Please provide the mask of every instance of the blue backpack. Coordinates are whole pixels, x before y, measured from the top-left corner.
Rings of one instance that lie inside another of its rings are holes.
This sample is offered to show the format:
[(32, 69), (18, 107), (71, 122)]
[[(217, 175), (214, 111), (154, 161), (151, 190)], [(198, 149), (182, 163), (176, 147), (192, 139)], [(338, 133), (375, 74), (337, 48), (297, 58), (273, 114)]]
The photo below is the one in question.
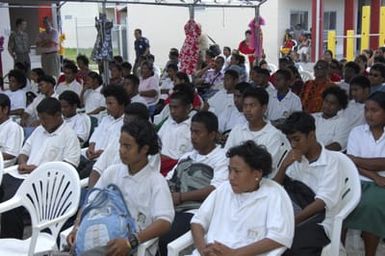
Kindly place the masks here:
[(80, 255), (84, 252), (91, 249), (104, 246), (111, 240), (118, 238), (127, 238), (132, 234), (136, 233), (136, 226), (135, 221), (128, 210), (123, 196), (120, 190), (116, 185), (111, 184), (103, 189), (93, 188), (88, 193), (81, 217), (80, 225), (76, 236), (75, 251), (76, 255)]

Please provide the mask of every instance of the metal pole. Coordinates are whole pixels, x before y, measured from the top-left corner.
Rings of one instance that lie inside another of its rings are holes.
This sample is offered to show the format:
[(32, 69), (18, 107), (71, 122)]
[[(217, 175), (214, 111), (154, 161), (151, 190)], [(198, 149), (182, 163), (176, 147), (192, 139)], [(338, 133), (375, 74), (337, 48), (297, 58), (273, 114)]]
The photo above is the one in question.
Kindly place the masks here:
[[(105, 82), (105, 86), (109, 85), (109, 64), (108, 60), (103, 60), (103, 70)], [(106, 15), (106, 4), (104, 1), (102, 4), (102, 13), (105, 17)], [(103, 22), (102, 27), (102, 42), (104, 42), (105, 29), (105, 25)]]
[(77, 17), (75, 17), (75, 26), (76, 42), (76, 54), (78, 57), (79, 53), (79, 41), (78, 36), (79, 38), (78, 30), (78, 26)]
[(195, 16), (195, 14), (194, 5), (189, 5), (189, 14), (190, 20), (194, 20)]
[(315, 47), (315, 61), (316, 63), (319, 59), (320, 47), (320, 35), (321, 31), (320, 26), (320, 18), (321, 0), (317, 0), (316, 3), (316, 30)]

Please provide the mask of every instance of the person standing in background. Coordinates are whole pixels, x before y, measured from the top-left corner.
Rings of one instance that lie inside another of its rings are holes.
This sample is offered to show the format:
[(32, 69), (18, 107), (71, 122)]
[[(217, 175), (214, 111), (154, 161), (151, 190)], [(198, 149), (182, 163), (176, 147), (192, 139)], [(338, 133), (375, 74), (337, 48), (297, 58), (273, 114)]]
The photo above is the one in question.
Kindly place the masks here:
[(42, 67), (46, 74), (57, 77), (59, 76), (60, 66), (60, 59), (58, 54), (59, 48), (59, 35), (57, 31), (52, 26), (50, 21), (48, 17), (45, 17), (43, 21), (45, 31), (39, 33), (36, 41), (36, 45), (40, 48), (41, 56), (41, 61)]
[(8, 45), (8, 50), (11, 56), (14, 60), (14, 63), (21, 63), (26, 66), (29, 70), (31, 66), (31, 63), (29, 55), (30, 49), (29, 39), (28, 35), (25, 31), (27, 27), (27, 23), (24, 19), (18, 18), (16, 21), (16, 31), (12, 32), (10, 35)]
[(150, 54), (150, 47), (149, 40), (146, 38), (142, 36), (142, 32), (141, 29), (135, 29), (134, 34), (136, 40), (134, 41), (136, 57), (133, 70), (133, 72), (136, 76), (137, 74), (137, 70), (141, 65), (142, 60), (147, 56)]

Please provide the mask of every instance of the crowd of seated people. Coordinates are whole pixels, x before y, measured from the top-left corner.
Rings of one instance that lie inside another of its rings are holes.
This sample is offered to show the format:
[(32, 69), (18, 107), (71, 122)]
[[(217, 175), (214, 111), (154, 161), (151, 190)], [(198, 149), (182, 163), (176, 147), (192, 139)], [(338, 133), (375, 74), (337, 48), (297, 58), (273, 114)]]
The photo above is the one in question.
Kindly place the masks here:
[[(330, 243), (332, 223), (338, 208), (344, 176), (340, 169), (344, 162), (353, 162), (357, 168), (350, 172), (360, 172), (362, 195), (360, 202), (344, 223), (342, 241), (348, 229), (361, 230), (366, 256), (374, 256), (381, 239), (385, 237), (385, 79), (384, 46), (375, 51), (365, 51), (352, 62), (337, 61), (329, 50), (312, 66), (314, 78), (304, 82), (299, 74), (297, 63), (288, 56), (280, 59), (278, 70), (271, 72), (266, 61), (257, 59), (248, 72), (244, 60), (246, 56), (226, 46), (223, 55), (208, 51), (202, 66), (191, 77), (179, 70), (178, 49), (172, 48), (162, 71), (154, 65), (155, 57), (150, 54), (137, 63), (137, 73), (133, 74), (131, 64), (118, 55), (111, 63), (109, 83), (97, 72), (90, 70), (87, 56), (79, 55), (75, 61), (66, 60), (63, 66), (63, 73), (57, 78), (46, 75), (43, 69), (37, 68), (25, 73), (19, 64), (7, 75), (9, 84), (0, 89), (0, 150), (4, 161), (13, 160), (17, 167), (14, 171), (4, 174), (0, 189), (0, 201), (3, 202), (13, 197), (25, 178), (41, 164), (52, 161), (63, 161), (75, 166), (81, 179), (88, 178), (88, 188), (105, 188), (110, 184), (116, 184), (123, 193), (125, 202), (137, 224), (136, 246), (155, 237), (159, 238), (158, 255), (167, 255), (167, 244), (191, 230), (195, 248), (192, 255), (321, 255), (322, 249)], [(28, 218), (25, 208), (18, 208), (1, 214), (0, 238), (21, 238)], [(208, 173), (208, 177), (199, 177), (199, 186), (191, 186), (184, 190), (175, 189), (175, 180), (180, 178), (182, 172), (191, 176), (195, 168)], [(127, 237), (110, 241), (107, 245), (107, 255), (126, 255), (133, 247)], [(292, 194), (298, 184), (305, 188), (302, 192), (309, 200), (305, 203), (296, 201)], [(67, 240), (71, 247), (76, 243), (77, 226), (82, 223), (77, 219)], [(305, 55), (309, 43), (303, 38), (299, 50)], [(149, 248), (153, 254), (158, 248)]]

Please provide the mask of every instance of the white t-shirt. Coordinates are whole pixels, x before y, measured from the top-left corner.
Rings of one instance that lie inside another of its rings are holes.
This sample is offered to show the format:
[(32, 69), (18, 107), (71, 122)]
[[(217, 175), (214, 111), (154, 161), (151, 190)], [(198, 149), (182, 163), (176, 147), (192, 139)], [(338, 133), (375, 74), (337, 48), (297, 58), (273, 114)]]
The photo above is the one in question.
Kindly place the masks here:
[(158, 101), (160, 95), (159, 78), (155, 75), (151, 76), (151, 77), (144, 79), (141, 78), (140, 80), (139, 89), (138, 87), (139, 92), (146, 91), (155, 90), (157, 93), (158, 94), (154, 97), (143, 97), (146, 101), (149, 106), (155, 105)]
[(224, 111), (222, 111), (218, 117), (219, 127), (218, 131), (222, 133), (231, 130), (237, 125), (239, 124), (243, 124), (247, 123), (247, 121), (242, 112), (239, 112), (235, 105), (228, 105)]
[(277, 96), (277, 92), (271, 97), (269, 97), (267, 116), (269, 120), (274, 121), (279, 119), (286, 118), (291, 114), (294, 112), (298, 111), (302, 111), (302, 106), (300, 98), (295, 94), (289, 90), (285, 97), (280, 101)]
[(63, 92), (69, 90), (70, 90), (78, 94), (79, 98), (82, 90), (82, 85), (74, 79), (70, 84), (67, 84), (65, 81), (58, 84), (55, 89), (55, 92), (59, 95)]
[(83, 141), (81, 142), (86, 142), (88, 139), (90, 134), (90, 130), (91, 126), (90, 127), (91, 122), (89, 118), (86, 114), (76, 114), (75, 116), (68, 118), (63, 118), (67, 125), (72, 128), (75, 132), (78, 138), (79, 138)]
[(3, 92), (8, 96), (10, 100), (11, 106), (10, 110), (13, 111), (13, 110), (22, 109), (24, 110), (26, 107), (26, 93), (24, 90), (20, 89), (15, 91), (7, 90)]
[(191, 122), (191, 117), (182, 122), (176, 123), (172, 118), (168, 118), (162, 126), (158, 133), (159, 136), (162, 142), (161, 154), (176, 160), (179, 159), (186, 153), (193, 149), (191, 141), (191, 134), (190, 130)]
[(290, 145), (283, 133), (273, 126), (268, 122), (261, 130), (257, 131), (250, 131), (248, 123), (243, 124), (235, 126), (230, 133), (226, 142), (225, 149), (229, 149), (234, 146), (237, 146), (244, 142), (248, 140), (253, 140), (257, 144), (266, 146), (267, 151), (271, 154), (273, 162), (273, 172), (268, 177), (274, 177), (277, 170), (282, 160), (284, 155), (290, 149)]
[(88, 89), (84, 92), (83, 97), (85, 111), (87, 114), (99, 108), (100, 107), (104, 107), (106, 106), (105, 102), (105, 98), (101, 93), (102, 86), (97, 87), (99, 88), (93, 89)]
[[(233, 192), (230, 182), (226, 182), (214, 191), (208, 196), (190, 222), (202, 226), (207, 234), (206, 239), (206, 243), (211, 243), (217, 241), (231, 248), (239, 248), (267, 238), (279, 243), (288, 248), (291, 246), (294, 235), (294, 217), (293, 208), (289, 197), (282, 187), (274, 181), (266, 179), (262, 179), (259, 189), (253, 192), (237, 194)], [(261, 255), (272, 256), (281, 255), (285, 248), (280, 248)], [(198, 256), (199, 254), (196, 249), (192, 255)]]
[(123, 125), (123, 116), (120, 117), (116, 119), (110, 115), (108, 115), (103, 118), (100, 123), (95, 129), (89, 141), (90, 144), (95, 142), (95, 150), (103, 149), (101, 150), (103, 150), (107, 147), (109, 143), (120, 136), (121, 128)]
[(79, 141), (74, 131), (68, 126), (64, 123), (59, 127), (52, 133), (48, 133), (41, 125), (36, 128), (31, 135), (26, 141), (20, 153), (28, 156), (27, 164), (37, 166), (43, 163), (53, 161), (65, 161), (75, 166), (78, 166), (80, 159), (80, 146)]
[(365, 124), (366, 122), (364, 110), (365, 104), (363, 103), (356, 102), (355, 100), (351, 100), (348, 105), (346, 109), (342, 112), (342, 116), (349, 122), (349, 131), (353, 128), (357, 126)]
[(338, 114), (332, 118), (326, 119), (322, 117), (322, 112), (312, 114), (315, 119), (316, 133), (317, 140), (321, 143), (326, 146), (332, 143), (337, 142), (341, 147), (343, 152), (346, 148), (349, 132), (349, 122), (343, 116)]
[(23, 137), (23, 131), (21, 127), (15, 122), (10, 118), (9, 119), (0, 124), (0, 152), (6, 153), (13, 156), (17, 157), (19, 154), (21, 149)]
[[(385, 130), (381, 137), (376, 141), (373, 136), (370, 130), (369, 125), (365, 124), (364, 125), (358, 126), (352, 129), (348, 139), (347, 153), (357, 157), (370, 158), (385, 158)], [(374, 181), (366, 177), (361, 175), (360, 178), (364, 181)], [(385, 178), (385, 170), (376, 173)]]
[(214, 174), (210, 184), (216, 188), (218, 188), (224, 182), (228, 180), (228, 161), (225, 150), (218, 145), (215, 149), (213, 149), (210, 153), (206, 155), (202, 155), (197, 152), (199, 151), (194, 150), (185, 154), (179, 159), (178, 163), (167, 175), (166, 179), (171, 179), (174, 174), (174, 172), (179, 163), (180, 162), (189, 158), (195, 163), (200, 163), (205, 164), (209, 166), (214, 170)]
[(131, 215), (135, 220), (139, 231), (140, 231), (146, 228), (155, 221), (161, 219), (171, 223), (174, 218), (174, 209), (170, 191), (164, 177), (158, 172), (153, 171), (150, 165), (147, 165), (137, 173), (133, 175), (130, 174), (127, 166), (123, 164), (117, 164), (109, 167), (102, 175), (96, 184), (94, 188), (106, 188), (110, 183), (118, 186), (122, 193)]
[(321, 223), (325, 230), (326, 234), (330, 237), (335, 215), (338, 210), (338, 205), (342, 191), (344, 182), (344, 172), (340, 171), (343, 165), (341, 162), (341, 157), (338, 155), (343, 153), (328, 150), (322, 147), (321, 153), (318, 159), (311, 163), (303, 156), (300, 163), (297, 161), (288, 167), (286, 174), (293, 179), (302, 182), (312, 189), (315, 194), (315, 199), (321, 199), (326, 205), (325, 220)]
[(209, 111), (213, 112), (216, 116), (219, 116), (221, 112), (225, 110), (227, 107), (228, 106), (232, 106), (234, 105), (234, 101), (233, 94), (228, 94), (225, 89), (221, 90), (220, 90), (210, 98), (208, 100), (209, 107)]
[(143, 97), (138, 94), (136, 95), (130, 99), (131, 101), (131, 103), (141, 103), (145, 105), (146, 106), (147, 106), (147, 102)]

